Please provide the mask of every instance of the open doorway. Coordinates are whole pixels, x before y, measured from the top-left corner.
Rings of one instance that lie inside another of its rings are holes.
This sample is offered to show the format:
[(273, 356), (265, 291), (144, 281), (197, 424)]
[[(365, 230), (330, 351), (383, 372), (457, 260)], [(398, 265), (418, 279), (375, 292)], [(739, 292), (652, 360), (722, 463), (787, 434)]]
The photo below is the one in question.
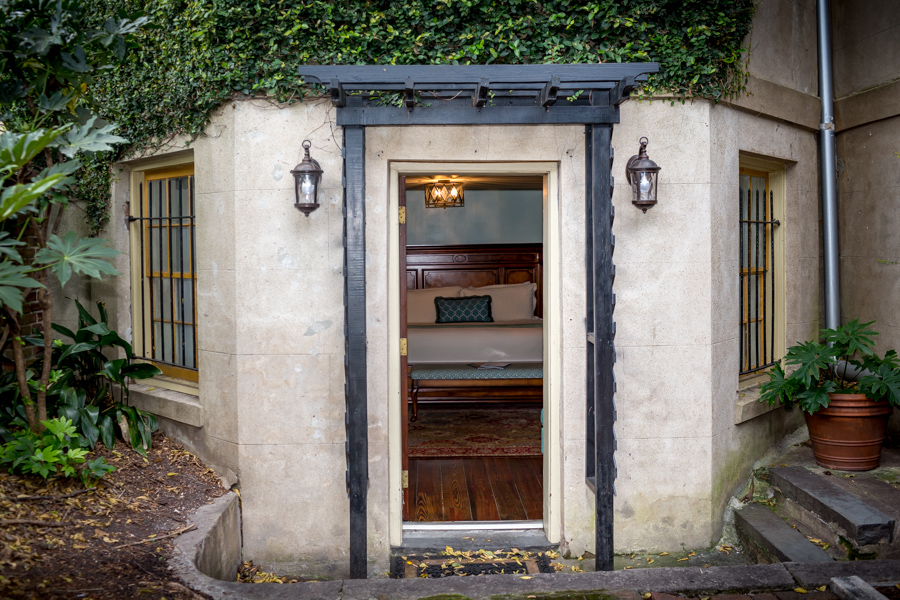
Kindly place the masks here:
[(546, 176), (521, 174), (472, 174), (458, 173), (399, 176), (399, 260), (400, 314), (402, 402), (403, 521), (442, 524), (473, 522), (543, 523), (545, 491), (543, 439), (545, 322), (544, 311)]

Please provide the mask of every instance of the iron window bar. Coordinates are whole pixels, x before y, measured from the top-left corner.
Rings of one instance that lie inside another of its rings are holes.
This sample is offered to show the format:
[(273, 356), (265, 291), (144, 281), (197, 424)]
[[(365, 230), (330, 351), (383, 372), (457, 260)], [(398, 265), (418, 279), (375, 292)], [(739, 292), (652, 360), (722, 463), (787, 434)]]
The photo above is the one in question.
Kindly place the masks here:
[(767, 179), (761, 196), (759, 187), (754, 190), (753, 175), (749, 175), (749, 188), (739, 187), (740, 229), (739, 267), (740, 295), (739, 350), (741, 376), (759, 372), (774, 366), (780, 359), (775, 357), (775, 262), (774, 228), (781, 225), (779, 220), (772, 218), (774, 214), (774, 194), (768, 187)]
[[(196, 303), (196, 263), (195, 252), (194, 175), (183, 175), (146, 181), (139, 188), (139, 216), (129, 216), (129, 223), (139, 223), (141, 271), (140, 278), (141, 316), (141, 343), (133, 347), (132, 358), (149, 361), (159, 365), (196, 372), (198, 363)], [(177, 215), (173, 217), (173, 209), (177, 206)], [(185, 246), (190, 248), (185, 257)], [(186, 204), (190, 214), (185, 214)]]

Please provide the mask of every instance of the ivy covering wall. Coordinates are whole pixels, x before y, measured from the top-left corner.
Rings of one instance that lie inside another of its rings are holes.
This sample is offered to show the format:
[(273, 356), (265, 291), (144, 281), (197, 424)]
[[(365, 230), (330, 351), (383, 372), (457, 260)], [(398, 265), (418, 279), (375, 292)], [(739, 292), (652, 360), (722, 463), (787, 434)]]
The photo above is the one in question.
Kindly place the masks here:
[[(129, 63), (102, 81), (97, 95), (132, 146), (125, 152), (144, 149), (174, 134), (199, 135), (216, 109), (233, 95), (262, 96), (281, 103), (298, 101), (311, 92), (296, 75), (299, 64), (447, 64), (659, 62), (662, 69), (644, 85), (642, 93), (667, 92), (681, 98), (703, 97), (715, 100), (742, 92), (746, 80), (743, 43), (751, 28), (753, 0), (457, 0), (144, 0), (91, 0), (89, 9), (102, 16), (123, 9), (144, 11), (153, 24), (138, 35), (142, 48), (130, 54)], [(86, 216), (93, 231), (103, 228), (109, 196), (109, 166), (118, 156), (95, 162), (81, 177), (79, 192), (87, 204)]]

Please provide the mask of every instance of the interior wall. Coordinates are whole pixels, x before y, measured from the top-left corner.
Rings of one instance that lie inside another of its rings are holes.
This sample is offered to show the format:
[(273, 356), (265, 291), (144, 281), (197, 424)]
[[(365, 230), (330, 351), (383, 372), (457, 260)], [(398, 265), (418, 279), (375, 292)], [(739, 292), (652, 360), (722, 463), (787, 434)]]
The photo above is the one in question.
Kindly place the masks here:
[(502, 244), (525, 243), (540, 243), (542, 239), (542, 192), (538, 190), (465, 190), (465, 203), (463, 207), (440, 208), (425, 208), (424, 190), (407, 190), (407, 219), (408, 245)]

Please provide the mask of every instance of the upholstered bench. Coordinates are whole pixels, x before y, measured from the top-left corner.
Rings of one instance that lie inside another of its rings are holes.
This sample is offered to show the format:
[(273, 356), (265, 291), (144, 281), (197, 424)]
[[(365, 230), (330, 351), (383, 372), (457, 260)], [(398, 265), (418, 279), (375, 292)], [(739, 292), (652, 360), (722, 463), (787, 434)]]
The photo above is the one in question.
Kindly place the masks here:
[(419, 399), (426, 399), (430, 401), (475, 403), (486, 402), (543, 402), (543, 372), (542, 363), (512, 363), (504, 369), (481, 369), (465, 364), (432, 364), (410, 364), (407, 369), (407, 397), (412, 406), (412, 422), (417, 420)]

